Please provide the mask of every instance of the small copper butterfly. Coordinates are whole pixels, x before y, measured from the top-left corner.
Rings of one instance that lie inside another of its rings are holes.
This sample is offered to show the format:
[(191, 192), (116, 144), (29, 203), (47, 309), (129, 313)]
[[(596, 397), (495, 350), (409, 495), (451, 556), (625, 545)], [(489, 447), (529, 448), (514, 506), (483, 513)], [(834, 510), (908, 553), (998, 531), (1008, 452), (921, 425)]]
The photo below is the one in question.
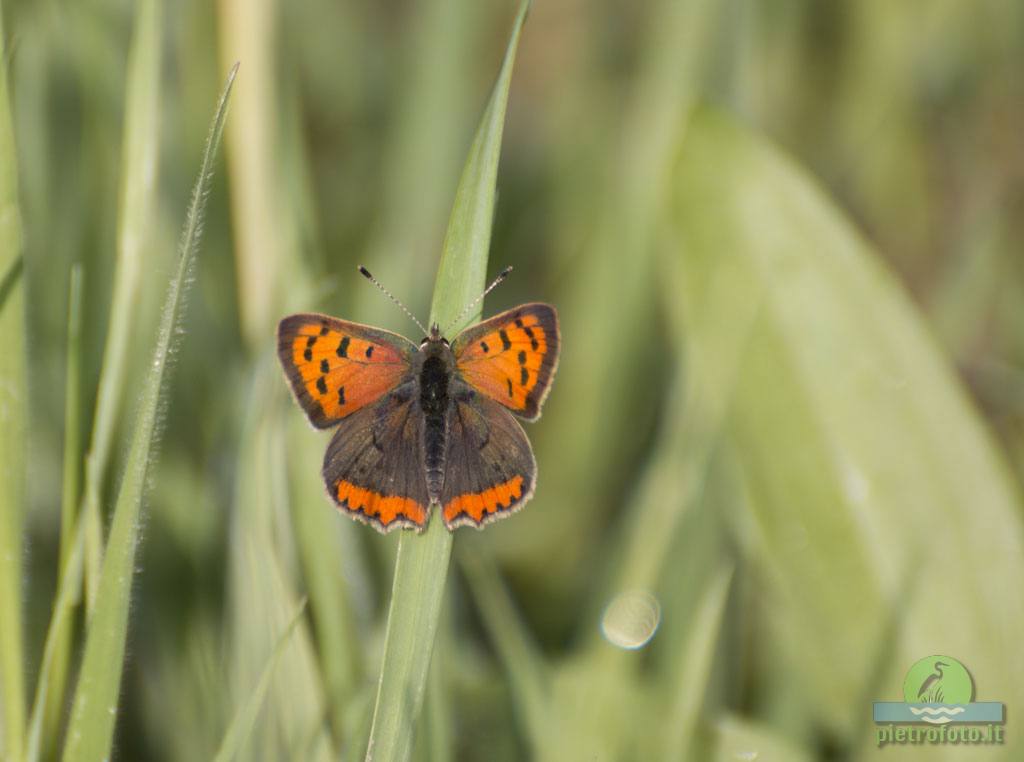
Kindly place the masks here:
[[(436, 504), (449, 530), (466, 525), (480, 528), (521, 508), (533, 494), (537, 467), (529, 442), (514, 414), (528, 421), (538, 419), (558, 363), (559, 333), (556, 309), (545, 303), (527, 303), (464, 329), (450, 344), (435, 323), (427, 333), (418, 345), (394, 333), (320, 314), (305, 313), (288, 316), (278, 325), (278, 355), (295, 398), (316, 428), (338, 427), (326, 450), (322, 473), (329, 496), (346, 514), (386, 533), (397, 526), (423, 531)], [(508, 267), (463, 314), (476, 304), (510, 272)], [(361, 266), (359, 271), (416, 319)]]

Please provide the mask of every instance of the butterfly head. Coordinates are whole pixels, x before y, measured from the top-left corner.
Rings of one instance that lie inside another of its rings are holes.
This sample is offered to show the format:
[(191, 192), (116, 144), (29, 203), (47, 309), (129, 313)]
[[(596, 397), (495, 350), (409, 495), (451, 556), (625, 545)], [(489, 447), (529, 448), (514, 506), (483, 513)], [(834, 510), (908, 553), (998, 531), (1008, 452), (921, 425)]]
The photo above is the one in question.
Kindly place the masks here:
[(449, 346), (449, 343), (447, 339), (443, 337), (440, 326), (436, 322), (431, 325), (429, 335), (423, 339), (420, 344), (421, 349), (429, 344), (441, 344), (445, 346)]

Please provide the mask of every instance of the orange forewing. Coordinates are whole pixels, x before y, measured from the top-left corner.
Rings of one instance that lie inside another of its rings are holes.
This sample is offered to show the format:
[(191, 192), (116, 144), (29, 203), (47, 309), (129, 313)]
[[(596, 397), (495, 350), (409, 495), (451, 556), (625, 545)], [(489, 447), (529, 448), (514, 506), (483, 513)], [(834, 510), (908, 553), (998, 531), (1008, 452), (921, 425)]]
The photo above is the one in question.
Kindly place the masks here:
[(452, 347), (456, 360), (456, 368), (469, 385), (523, 417), (532, 420), (538, 417), (557, 365), (560, 340), (556, 312), (552, 306), (541, 303), (531, 303), (509, 310), (465, 330), (456, 339)]
[(417, 348), (411, 342), (393, 333), (319, 314), (306, 313), (288, 316), (280, 322), (278, 329), (278, 354), (296, 398), (311, 421), (317, 428), (326, 428), (379, 399), (411, 372), (410, 355)]

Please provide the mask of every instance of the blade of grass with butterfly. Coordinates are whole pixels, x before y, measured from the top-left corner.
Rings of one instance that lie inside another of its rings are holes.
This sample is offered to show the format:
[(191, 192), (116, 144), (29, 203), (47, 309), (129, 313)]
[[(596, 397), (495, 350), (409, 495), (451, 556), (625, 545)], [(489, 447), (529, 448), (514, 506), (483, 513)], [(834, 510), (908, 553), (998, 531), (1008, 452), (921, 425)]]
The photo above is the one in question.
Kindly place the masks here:
[[(399, 540), (378, 691), (366, 758), (385, 762), (409, 758), (414, 734), (422, 702), (448, 570), (453, 537), (436, 515), (422, 536), (403, 533)], [(430, 323), (447, 324), (484, 289), (494, 209), (496, 176), (506, 109), (517, 45), (530, 3), (524, 0), (516, 18), (502, 67), (468, 156), (457, 191), (444, 244), (431, 307)]]

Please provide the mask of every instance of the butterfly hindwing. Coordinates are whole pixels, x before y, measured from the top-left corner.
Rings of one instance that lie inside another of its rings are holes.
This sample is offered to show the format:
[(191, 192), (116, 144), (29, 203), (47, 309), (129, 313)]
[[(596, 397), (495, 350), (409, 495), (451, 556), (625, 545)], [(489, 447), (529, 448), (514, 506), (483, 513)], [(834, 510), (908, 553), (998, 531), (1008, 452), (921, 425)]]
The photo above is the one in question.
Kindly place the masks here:
[(365, 407), (342, 420), (327, 449), (322, 472), (329, 496), (348, 515), (386, 532), (396, 527), (423, 529), (429, 516), (429, 500), (419, 455), (423, 434), (423, 418), (417, 407), (414, 382), (410, 380), (393, 389), (375, 404)]
[(481, 528), (487, 523), (509, 515), (523, 505), (532, 496), (536, 477), (536, 464), (527, 438), (521, 426), (507, 409), (457, 380), (453, 390), (454, 401), (449, 418), (449, 439), (444, 486), (441, 497), (444, 521), (450, 530), (463, 525)]
[(533, 420), (539, 417), (541, 407), (556, 369), (560, 342), (557, 315), (554, 307), (541, 303), (529, 303), (505, 312), (468, 328), (457, 336), (452, 346), (458, 371), (470, 386), (526, 419)]
[(315, 427), (326, 428), (373, 403), (398, 384), (410, 373), (412, 352), (416, 351), (415, 345), (397, 334), (319, 314), (305, 313), (285, 317), (278, 326), (278, 356), (297, 400)]

